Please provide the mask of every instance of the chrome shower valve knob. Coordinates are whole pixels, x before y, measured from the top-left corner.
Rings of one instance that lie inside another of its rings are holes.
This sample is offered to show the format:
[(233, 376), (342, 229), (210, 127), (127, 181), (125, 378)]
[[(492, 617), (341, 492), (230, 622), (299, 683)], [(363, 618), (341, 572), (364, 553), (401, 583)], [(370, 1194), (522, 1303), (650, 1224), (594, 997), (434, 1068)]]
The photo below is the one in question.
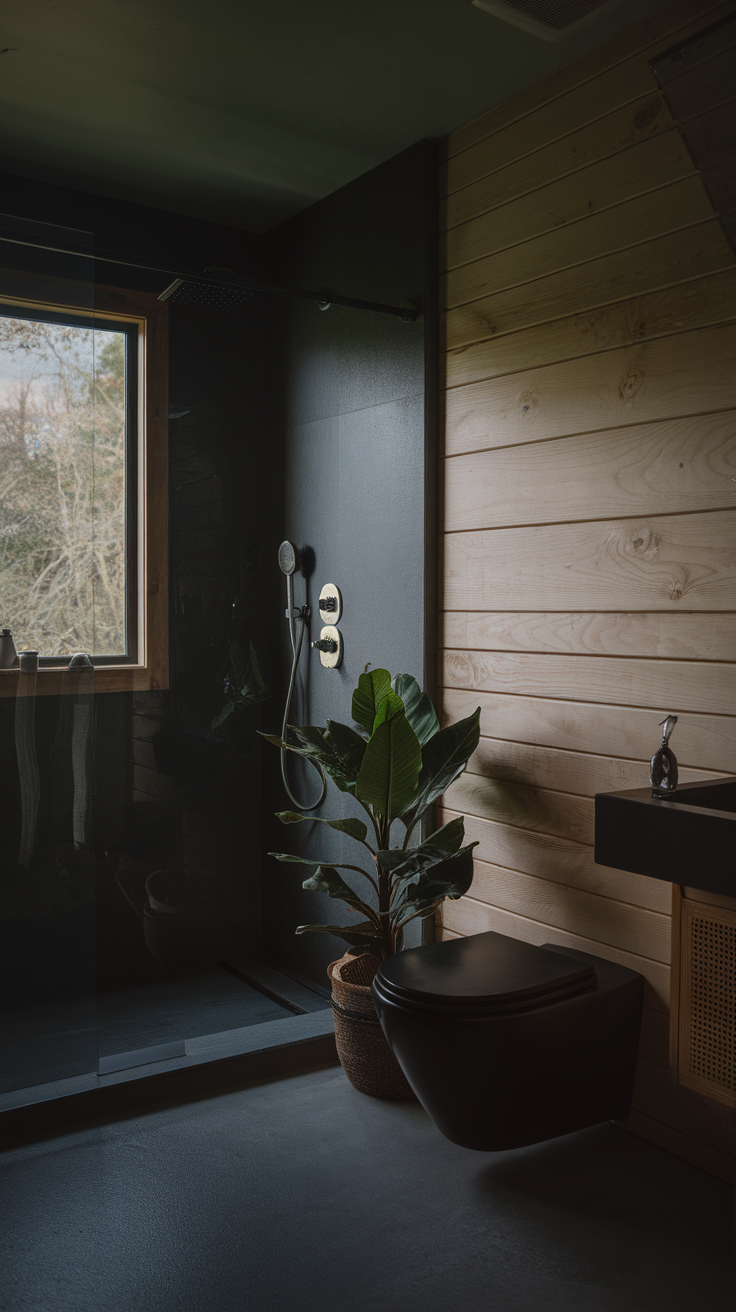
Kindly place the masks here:
[(321, 629), (319, 640), (312, 642), (311, 647), (319, 651), (321, 664), (326, 668), (336, 668), (340, 665), (342, 658), (342, 638), (338, 629), (332, 625), (327, 625)]
[(339, 624), (342, 612), (342, 598), (339, 587), (331, 583), (327, 583), (322, 587), (319, 596), (318, 606), (320, 617), (325, 625), (335, 625)]

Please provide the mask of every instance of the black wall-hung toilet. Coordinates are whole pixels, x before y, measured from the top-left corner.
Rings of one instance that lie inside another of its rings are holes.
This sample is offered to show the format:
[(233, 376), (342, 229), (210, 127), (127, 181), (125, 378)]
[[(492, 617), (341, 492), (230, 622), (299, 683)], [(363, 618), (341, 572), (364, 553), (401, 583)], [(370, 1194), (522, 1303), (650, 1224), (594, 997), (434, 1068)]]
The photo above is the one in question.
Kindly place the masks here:
[(489, 1151), (520, 1147), (629, 1114), (640, 1029), (643, 979), (638, 973), (598, 957), (550, 945), (539, 947), (492, 932), (403, 951), (383, 962), (373, 981), (374, 1001), (385, 1035), (417, 1096), (439, 1130), (452, 1141), (466, 1147)]

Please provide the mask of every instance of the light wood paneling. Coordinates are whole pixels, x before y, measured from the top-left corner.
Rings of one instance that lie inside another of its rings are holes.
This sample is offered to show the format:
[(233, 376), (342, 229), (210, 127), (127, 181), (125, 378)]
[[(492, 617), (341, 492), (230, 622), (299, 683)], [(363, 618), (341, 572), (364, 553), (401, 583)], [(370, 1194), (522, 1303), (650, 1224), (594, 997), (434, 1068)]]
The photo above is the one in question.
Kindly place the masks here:
[[(533, 237), (558, 225), (588, 216), (592, 212), (693, 173), (692, 161), (664, 103), (649, 91), (645, 97), (599, 122), (587, 126), (540, 151), (527, 156), (474, 182), (448, 199), (446, 218), (449, 227), (441, 244), (444, 270), (502, 248), (504, 231), (511, 233), (507, 245)], [(632, 155), (631, 170), (627, 173), (623, 165)], [(517, 235), (513, 228), (514, 215), (520, 227)], [(636, 150), (626, 150), (636, 142)]]
[(549, 274), (523, 286), (493, 294), (448, 311), (441, 320), (444, 347), (454, 350), (474, 342), (583, 312), (722, 270), (733, 270), (734, 257), (719, 221), (713, 217), (709, 222), (672, 232), (635, 247), (605, 255), (570, 269)]
[[(555, 119), (555, 102), (563, 98), (570, 107), (568, 120), (574, 124), (597, 118), (612, 104), (619, 104), (652, 84), (643, 80), (649, 74), (648, 61), (673, 44), (732, 11), (731, 0), (677, 0), (659, 8), (633, 27), (629, 27), (604, 45), (555, 71), (546, 78), (453, 132), (444, 145), (445, 157), (449, 160), (523, 119), (529, 123), (529, 135), (541, 145), (560, 133), (559, 119)], [(626, 80), (639, 76), (638, 83)], [(634, 90), (621, 90), (633, 86)]]
[(443, 906), (443, 923), (460, 934), (474, 934), (491, 930), (535, 944), (553, 943), (578, 949), (618, 963), (641, 973), (645, 981), (644, 997), (646, 1006), (667, 1011), (669, 995), (669, 969), (667, 965), (599, 941), (478, 901), (465, 897), (458, 901), (446, 902)]
[(486, 380), (447, 392), (445, 406), (445, 448), (447, 456), (624, 426), (730, 410), (736, 406), (736, 323), (699, 330), (502, 377)]
[(475, 864), (475, 873), (469, 901), (490, 904), (541, 923), (559, 928), (589, 939), (668, 964), (670, 952), (669, 916), (654, 912), (566, 885), (488, 864), (478, 860)]
[(736, 667), (733, 663), (665, 662), (624, 658), (561, 656), (552, 654), (458, 651), (445, 650), (443, 665), (444, 686), (480, 689), (491, 692), (511, 692), (533, 697), (545, 696), (582, 702), (593, 701), (630, 706), (648, 706), (665, 700), (677, 711), (697, 711), (722, 716), (736, 707)]
[(446, 482), (445, 525), (447, 532), (544, 522), (566, 522), (647, 514), (674, 513), (736, 506), (736, 409), (722, 413), (608, 430), (458, 456)]
[(736, 318), (736, 270), (694, 280), (545, 324), (496, 337), (446, 352), (444, 356), (446, 387), (458, 387), (484, 379), (535, 368), (562, 360), (620, 348), (644, 341), (706, 326)]
[[(609, 753), (613, 756), (640, 762), (644, 770), (658, 745), (658, 725), (668, 712), (662, 705), (649, 709), (529, 696), (446, 688), (443, 692), (443, 712), (447, 720), (463, 719), (481, 705), (481, 733), (489, 737), (586, 753)], [(736, 716), (689, 713), (678, 722), (676, 742), (678, 761), (691, 767), (713, 772), (736, 773)]]
[(665, 658), (670, 659), (731, 661), (736, 653), (736, 613), (699, 614), (656, 612), (599, 613), (583, 612), (474, 612), (446, 611), (443, 616), (442, 646), (456, 649), (564, 653), (574, 654)]
[(479, 817), (570, 839), (590, 845), (594, 843), (594, 804), (591, 798), (572, 795), (558, 790), (546, 789), (540, 786), (530, 787), (491, 777), (484, 777), (476, 773), (464, 773), (448, 790), (444, 797), (447, 806), (460, 813), (469, 813)]
[(539, 610), (552, 601), (561, 610), (623, 609), (710, 611), (732, 611), (736, 585), (736, 511), (723, 511), (715, 513), (536, 527), (508, 528), (445, 535), (445, 604), (449, 610)]
[[(466, 841), (478, 843), (474, 860), (571, 887), (668, 916), (671, 884), (632, 873), (615, 870), (595, 864), (590, 846), (468, 815), (465, 819)], [(445, 823), (459, 813), (443, 808), (442, 817)]]
[(708, 221), (712, 216), (712, 208), (698, 176), (694, 175), (667, 186), (528, 241), (496, 252), (454, 269), (440, 280), (443, 303), (449, 308), (514, 287), (523, 285), (560, 270), (566, 270), (602, 256), (649, 241), (665, 233)]
[[(632, 761), (614, 757), (508, 741), (483, 736), (467, 767), (469, 774), (532, 788), (549, 789), (591, 798), (598, 792), (616, 791), (647, 786), (649, 779), (649, 761)], [(718, 772), (697, 771), (681, 767), (680, 782), (701, 782), (708, 778), (718, 777)]]
[[(728, 1179), (736, 1144), (722, 1117), (671, 1084), (667, 1066), (671, 885), (594, 864), (593, 793), (645, 785), (661, 722), (669, 709), (680, 713), (675, 746), (685, 780), (736, 771), (736, 384), (736, 262), (701, 183), (690, 169), (647, 61), (728, 11), (726, 7), (685, 0), (672, 4), (455, 135), (446, 143), (448, 197), (440, 209), (447, 269), (444, 322), (445, 376), (443, 717), (453, 721), (480, 705), (482, 738), (465, 775), (448, 790), (443, 818), (463, 813), (468, 839), (479, 842), (471, 895), (443, 907), (442, 936), (494, 930), (535, 943), (559, 943), (630, 965), (646, 978), (636, 1102), (627, 1128)], [(736, 147), (716, 114), (688, 120), (712, 154)], [(709, 92), (705, 68), (689, 63), (679, 79), (692, 111)], [(726, 61), (722, 49), (711, 63), (711, 78)]]
[[(523, 118), (502, 133), (495, 133), (464, 152), (449, 159), (443, 172), (442, 189), (447, 198), (443, 211), (453, 223), (466, 193), (475, 191), (481, 178), (489, 184), (500, 174), (502, 194), (517, 186), (511, 195), (519, 195), (536, 184), (543, 185), (551, 177), (559, 177), (592, 161), (632, 146), (650, 134), (666, 130), (673, 123), (667, 108), (653, 91), (644, 71), (640, 68), (626, 70), (632, 75), (627, 78), (609, 74), (610, 97), (598, 96), (590, 85), (559, 100), (547, 109), (547, 124), (543, 136), (534, 136), (535, 118)], [(526, 186), (518, 174), (516, 183), (504, 183), (503, 174), (524, 160), (529, 162)], [(588, 104), (575, 104), (575, 98)]]

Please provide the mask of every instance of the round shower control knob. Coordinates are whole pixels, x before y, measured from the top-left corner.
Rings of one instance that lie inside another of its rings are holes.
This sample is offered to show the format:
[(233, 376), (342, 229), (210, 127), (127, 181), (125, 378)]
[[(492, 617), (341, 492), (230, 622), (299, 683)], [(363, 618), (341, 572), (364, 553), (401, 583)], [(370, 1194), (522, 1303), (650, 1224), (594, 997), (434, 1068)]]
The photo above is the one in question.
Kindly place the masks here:
[(342, 638), (338, 629), (332, 625), (327, 625), (321, 629), (319, 641), (312, 642), (311, 646), (319, 650), (321, 664), (327, 668), (335, 668), (340, 665), (342, 658)]
[(320, 591), (318, 605), (320, 617), (325, 625), (338, 625), (342, 612), (342, 598), (339, 588), (333, 584), (327, 582)]

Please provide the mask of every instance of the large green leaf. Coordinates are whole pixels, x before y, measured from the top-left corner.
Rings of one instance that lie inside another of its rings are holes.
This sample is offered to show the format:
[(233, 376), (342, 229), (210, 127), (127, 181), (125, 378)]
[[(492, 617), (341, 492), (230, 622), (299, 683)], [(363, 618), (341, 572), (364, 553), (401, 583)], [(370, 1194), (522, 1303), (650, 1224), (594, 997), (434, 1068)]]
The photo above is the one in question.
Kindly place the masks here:
[(298, 747), (271, 735), (262, 735), (278, 746), (302, 756), (321, 766), (332, 779), (340, 790), (354, 794), (356, 772), (353, 765), (345, 761), (337, 748), (333, 737), (327, 728), (315, 726), (303, 726), (291, 729), (302, 745)]
[(422, 760), (421, 750), (415, 734), (403, 711), (378, 726), (368, 743), (356, 786), (356, 798), (390, 823), (396, 817), (402, 814), (415, 796)]
[(440, 724), (434, 707), (428, 695), (422, 691), (416, 679), (409, 674), (398, 674), (393, 681), (394, 691), (403, 702), (407, 717), (422, 748), (440, 730)]
[(342, 939), (352, 946), (362, 947), (381, 958), (386, 955), (386, 947), (384, 935), (377, 932), (375, 928), (369, 920), (352, 926), (328, 925), (299, 925), (294, 933), (300, 935), (306, 933), (327, 933)]
[(422, 768), (417, 784), (416, 795), (408, 801), (402, 818), (410, 829), (426, 809), (445, 792), (449, 786), (463, 771), (469, 758), (477, 747), (480, 734), (479, 723), (480, 707), (472, 715), (443, 729), (427, 742), (422, 752)]
[(372, 731), (374, 733), (377, 727), (382, 723), (404, 712), (404, 706), (402, 701), (391, 689), (388, 694), (381, 702), (378, 708)]
[(344, 862), (330, 862), (312, 858), (306, 858), (288, 853), (270, 852), (266, 854), (283, 863), (289, 863), (306, 865), (311, 867), (320, 866), (328, 866), (341, 869), (351, 870), (364, 876), (375, 883), (373, 876), (359, 866)]
[(473, 843), (461, 849), (446, 859), (433, 862), (402, 877), (397, 884), (391, 908), (391, 921), (394, 928), (401, 926), (417, 912), (441, 901), (446, 897), (456, 899), (464, 895), (470, 887), (473, 879), (473, 863), (472, 852), (477, 843)]
[(381, 668), (360, 674), (358, 685), (353, 694), (352, 703), (352, 716), (355, 722), (365, 729), (369, 735), (372, 733), (379, 707), (391, 691), (391, 676), (387, 670)]
[(326, 866), (320, 866), (309, 879), (305, 880), (302, 886), (305, 890), (323, 892), (334, 898), (338, 898), (354, 909), (364, 914), (377, 930), (381, 931), (381, 922), (377, 913), (363, 901), (337, 872), (334, 867)]
[(274, 858), (280, 862), (302, 864), (313, 866), (320, 864), (318, 859), (305, 858), (292, 854), (273, 852), (269, 852), (267, 855)]
[(292, 824), (304, 821), (315, 823), (322, 823), (339, 832), (345, 833), (359, 841), (365, 841), (367, 834), (367, 826), (357, 818), (350, 818), (333, 820), (311, 815), (305, 815), (290, 811), (276, 812), (277, 817), (285, 824)]
[(457, 816), (432, 834), (420, 845), (404, 854), (401, 865), (393, 871), (399, 875), (422, 868), (430, 863), (452, 856), (462, 845), (464, 837), (464, 817)]
[(344, 776), (350, 785), (346, 790), (354, 793), (354, 787), (366, 747), (366, 740), (352, 728), (333, 720), (328, 719), (326, 723), (328, 732), (325, 736), (325, 742), (336, 754), (341, 764)]

